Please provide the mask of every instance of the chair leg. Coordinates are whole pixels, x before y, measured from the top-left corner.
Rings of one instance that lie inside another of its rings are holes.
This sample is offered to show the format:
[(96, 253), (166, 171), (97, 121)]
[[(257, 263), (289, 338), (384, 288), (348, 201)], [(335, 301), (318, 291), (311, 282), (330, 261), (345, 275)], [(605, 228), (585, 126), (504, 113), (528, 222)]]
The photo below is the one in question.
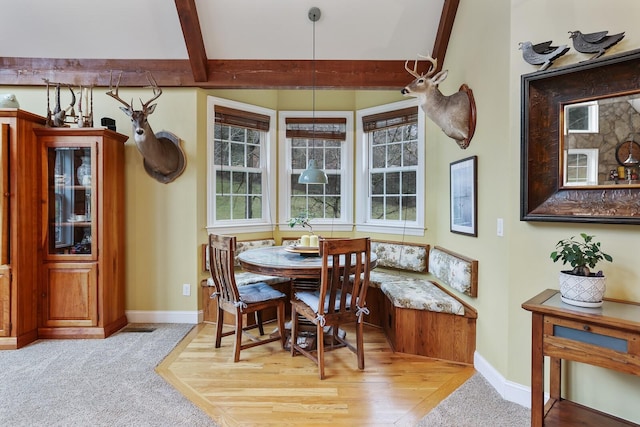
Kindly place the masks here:
[(296, 355), (295, 343), (296, 344), (297, 343), (298, 317), (297, 311), (295, 309), (292, 309), (291, 318), (291, 332), (290, 341), (291, 355), (292, 357)]
[(284, 301), (278, 305), (277, 309), (277, 313), (278, 329), (279, 330), (282, 349), (285, 349), (286, 342), (285, 327), (285, 308)]
[(356, 322), (356, 340), (357, 350), (358, 368), (363, 371), (364, 368), (364, 356), (363, 333), (363, 322)]
[(236, 322), (235, 329), (235, 333), (234, 356), (234, 362), (238, 362), (240, 358), (241, 345), (243, 329), (243, 317), (241, 312), (236, 313), (235, 324)]
[(324, 335), (323, 337), (324, 329), (318, 320), (317, 327), (317, 335), (316, 339), (317, 345), (317, 359), (319, 370), (319, 376), (320, 380), (323, 380), (325, 376), (324, 373)]
[(259, 310), (254, 313), (255, 317), (255, 321), (258, 327), (260, 337), (264, 335), (264, 330), (262, 318), (262, 312)]
[[(217, 315), (216, 325), (215, 344), (215, 348), (220, 348), (221, 346), (222, 331), (223, 327), (224, 319), (224, 311), (219, 307), (218, 306)], [(219, 300), (218, 303), (219, 305)]]

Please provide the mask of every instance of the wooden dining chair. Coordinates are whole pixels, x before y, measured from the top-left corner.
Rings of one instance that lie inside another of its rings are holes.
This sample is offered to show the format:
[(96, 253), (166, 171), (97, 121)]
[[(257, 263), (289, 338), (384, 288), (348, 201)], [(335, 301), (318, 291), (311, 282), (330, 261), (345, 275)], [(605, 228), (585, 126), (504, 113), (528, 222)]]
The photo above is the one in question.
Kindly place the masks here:
[[(234, 256), (237, 237), (209, 234), (209, 252), (210, 272), (214, 283), (218, 306), (216, 323), (215, 348), (220, 348), (222, 336), (235, 335), (234, 354), (234, 362), (238, 362), (240, 358), (240, 351), (245, 349), (280, 340), (283, 350), (285, 346), (284, 322), (286, 295), (263, 282), (255, 283), (238, 287), (235, 280), (235, 273)], [(263, 338), (262, 320), (261, 316), (256, 316), (256, 323), (252, 325), (244, 325), (244, 315), (259, 314), (263, 309), (275, 308), (277, 313), (278, 334)], [(223, 333), (224, 311), (235, 315), (235, 323), (234, 330)], [(259, 328), (260, 336), (248, 333), (249, 329)], [(243, 335), (247, 336), (251, 341), (243, 343)]]
[[(371, 247), (369, 238), (358, 238), (354, 239), (320, 239), (320, 254), (322, 258), (321, 278), (318, 290), (312, 291), (307, 290), (295, 292), (292, 301), (292, 326), (291, 353), (293, 357), (299, 352), (318, 364), (320, 379), (324, 379), (325, 328), (330, 329), (330, 347), (347, 347), (357, 355), (359, 370), (364, 369), (363, 326), (363, 315), (369, 313), (366, 304), (366, 295), (369, 284)], [(298, 343), (299, 315), (316, 325), (316, 350), (310, 349)], [(338, 327), (350, 323), (356, 323), (356, 345), (350, 344)], [(344, 264), (344, 269), (331, 267)]]

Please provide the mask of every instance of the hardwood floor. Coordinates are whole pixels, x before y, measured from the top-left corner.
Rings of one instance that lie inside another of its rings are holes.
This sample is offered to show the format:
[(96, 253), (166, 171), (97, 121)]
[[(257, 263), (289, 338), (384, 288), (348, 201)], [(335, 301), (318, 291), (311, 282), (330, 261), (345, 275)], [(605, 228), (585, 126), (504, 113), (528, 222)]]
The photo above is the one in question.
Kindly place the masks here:
[[(196, 326), (156, 369), (159, 374), (222, 426), (413, 426), (442, 400), (474, 374), (473, 366), (391, 352), (382, 330), (372, 326), (365, 326), (365, 371), (358, 371), (356, 356), (345, 348), (325, 353), (326, 380), (319, 381), (317, 367), (312, 361), (301, 355), (293, 357), (276, 342), (242, 351), (240, 363), (233, 363), (233, 337), (223, 338), (221, 349), (214, 349), (214, 325), (205, 323)], [(347, 328), (348, 338), (356, 336)], [(272, 324), (267, 324), (265, 330), (272, 331)]]

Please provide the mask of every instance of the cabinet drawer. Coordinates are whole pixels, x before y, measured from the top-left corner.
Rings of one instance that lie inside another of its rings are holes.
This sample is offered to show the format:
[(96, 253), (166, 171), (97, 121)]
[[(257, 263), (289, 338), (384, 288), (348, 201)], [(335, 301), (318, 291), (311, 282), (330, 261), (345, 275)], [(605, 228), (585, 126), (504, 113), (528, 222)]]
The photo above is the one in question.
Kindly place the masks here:
[(636, 374), (640, 371), (640, 344), (637, 331), (629, 331), (612, 327), (603, 326), (587, 322), (580, 322), (548, 316), (544, 317), (544, 351), (546, 355), (558, 357), (562, 354), (565, 359), (594, 364), (600, 366), (610, 368), (615, 366), (624, 371)]

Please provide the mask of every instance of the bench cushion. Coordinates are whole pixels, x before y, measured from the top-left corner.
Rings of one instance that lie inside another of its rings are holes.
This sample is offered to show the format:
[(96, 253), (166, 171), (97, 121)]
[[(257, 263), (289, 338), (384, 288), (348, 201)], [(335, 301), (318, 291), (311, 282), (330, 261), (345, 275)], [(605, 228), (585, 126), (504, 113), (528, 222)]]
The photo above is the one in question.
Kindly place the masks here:
[(468, 259), (442, 249), (436, 246), (429, 251), (429, 261), (428, 266), (429, 272), (439, 279), (443, 283), (458, 291), (474, 297), (477, 296), (477, 261)]
[(464, 306), (456, 299), (445, 292), (429, 280), (410, 277), (400, 279), (394, 282), (385, 282), (380, 287), (382, 291), (396, 307), (437, 312), (448, 313), (458, 315), (464, 315), (465, 311)]
[(376, 269), (370, 271), (370, 287), (380, 288), (383, 283), (395, 282), (403, 280), (405, 278), (412, 277), (407, 274), (404, 274), (400, 271), (386, 271), (380, 270), (376, 268)]
[(371, 250), (376, 254), (379, 267), (398, 269), (419, 272), (426, 272), (427, 268), (428, 254), (428, 247), (417, 245), (377, 241), (371, 241)]

